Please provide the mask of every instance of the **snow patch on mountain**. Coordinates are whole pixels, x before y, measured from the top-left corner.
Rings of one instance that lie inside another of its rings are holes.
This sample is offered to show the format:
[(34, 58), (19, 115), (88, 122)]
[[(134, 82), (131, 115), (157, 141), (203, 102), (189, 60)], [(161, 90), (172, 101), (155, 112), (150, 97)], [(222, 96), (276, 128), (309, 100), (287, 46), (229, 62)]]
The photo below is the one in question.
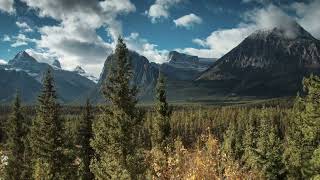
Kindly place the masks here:
[(72, 71), (75, 72), (80, 75), (87, 78), (88, 79), (94, 82), (94, 83), (98, 83), (98, 80), (100, 80), (96, 77), (92, 75), (87, 73), (81, 66), (78, 66)]

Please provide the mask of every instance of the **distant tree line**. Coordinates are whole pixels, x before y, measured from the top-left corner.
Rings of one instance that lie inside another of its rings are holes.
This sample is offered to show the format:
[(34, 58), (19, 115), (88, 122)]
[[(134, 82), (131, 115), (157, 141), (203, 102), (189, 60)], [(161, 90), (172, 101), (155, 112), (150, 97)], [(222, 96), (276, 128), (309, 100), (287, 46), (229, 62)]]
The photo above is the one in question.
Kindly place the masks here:
[(174, 109), (167, 103), (165, 77), (159, 71), (154, 108), (145, 109), (137, 107), (138, 100), (137, 95), (139, 89), (130, 83), (133, 74), (127, 48), (123, 40), (119, 38), (115, 51), (115, 61), (102, 90), (106, 101), (104, 105), (94, 108), (88, 99), (81, 109), (81, 114), (66, 113), (75, 109), (64, 110), (58, 102), (53, 79), (50, 69), (46, 72), (43, 82), (43, 87), (36, 106), (35, 115), (27, 114), (21, 103), (18, 91), (12, 106), (11, 114), (5, 123), (1, 122), (2, 129), (6, 134), (0, 150), (0, 179), (16, 180), (37, 179), (42, 180), (81, 179), (85, 180), (98, 179), (214, 179), (315, 179), (320, 178), (320, 77), (312, 76), (303, 80), (304, 92), (295, 99), (293, 107), (247, 107), (243, 106), (225, 107), (182, 107)]

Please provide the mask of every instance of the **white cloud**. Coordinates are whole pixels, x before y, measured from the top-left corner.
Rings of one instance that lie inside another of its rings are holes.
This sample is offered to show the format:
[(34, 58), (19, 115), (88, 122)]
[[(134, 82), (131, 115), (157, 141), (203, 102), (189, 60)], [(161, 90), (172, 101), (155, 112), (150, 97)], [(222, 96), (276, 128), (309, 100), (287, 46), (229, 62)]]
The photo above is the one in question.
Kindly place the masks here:
[(52, 63), (54, 59), (58, 59), (58, 57), (54, 54), (47, 51), (45, 51), (40, 49), (34, 50), (36, 49), (26, 49), (25, 51), (31, 56), (35, 58), (38, 62), (42, 62), (50, 64)]
[(169, 51), (165, 50), (159, 50), (157, 49), (157, 45), (150, 43), (145, 39), (140, 37), (138, 33), (131, 33), (130, 36), (125, 38), (125, 40), (129, 49), (133, 50), (144, 56), (149, 60), (152, 62), (161, 63), (165, 62), (167, 59), (167, 58)]
[(320, 25), (319, 21), (320, 13), (320, 1), (318, 0), (312, 0), (314, 1), (310, 1), (310, 3), (293, 3), (291, 6), (292, 9), (296, 12), (298, 16), (297, 21), (308, 31), (317, 38), (320, 39)]
[(202, 19), (198, 16), (192, 13), (191, 14), (183, 16), (179, 18), (174, 20), (175, 25), (178, 27), (184, 27), (188, 28), (192, 27), (196, 24), (200, 24), (202, 23)]
[(2, 40), (5, 42), (10, 42), (11, 40), (10, 36), (9, 36), (6, 34), (4, 35)]
[[(102, 65), (108, 54), (112, 53), (112, 46), (109, 44), (104, 42), (96, 33), (94, 29), (88, 29), (87, 26), (80, 24), (76, 24), (72, 26), (63, 26), (65, 25), (51, 27), (47, 26), (40, 28), (41, 39), (37, 41), (37, 47), (42, 50), (47, 49), (47, 53), (54, 54), (61, 60), (61, 64), (69, 70), (73, 69), (76, 65), (80, 65), (84, 67), (90, 64), (90, 65), (97, 64)], [(95, 71), (91, 73), (97, 75), (101, 72), (102, 66), (98, 69), (95, 69)]]
[(0, 59), (0, 65), (7, 64), (7, 61), (6, 61), (2, 59)]
[(0, 11), (6, 12), (11, 14), (15, 13), (14, 2), (14, 0), (0, 0)]
[(204, 40), (197, 38), (196, 38), (192, 40), (192, 42), (199, 45), (200, 46), (205, 47), (206, 46), (206, 42)]
[(18, 36), (13, 36), (11, 37), (11, 41), (13, 41), (13, 44), (11, 44), (11, 47), (16, 47), (28, 45), (28, 43), (32, 42), (35, 43), (37, 42), (37, 40), (26, 37), (24, 34), (18, 34)]
[[(128, 0), (111, 0), (99, 1), (77, 0), (54, 0), (22, 0), (30, 7), (36, 10), (41, 17), (50, 17), (61, 23), (54, 26), (45, 26), (38, 29), (42, 37), (35, 43), (37, 44), (36, 51), (42, 53), (46, 53), (53, 54), (58, 57), (63, 67), (70, 70), (79, 65), (87, 69), (93, 74), (97, 76), (101, 71), (105, 58), (111, 53), (114, 46), (114, 40), (116, 40), (118, 36), (122, 34), (122, 27), (121, 22), (117, 20), (118, 16), (132, 12), (136, 10), (135, 6)], [(111, 43), (104, 42), (101, 37), (97, 34), (96, 30), (102, 27), (106, 29), (106, 37), (108, 34), (112, 41)]]
[(16, 24), (21, 30), (23, 32), (33, 32), (33, 29), (25, 22), (21, 22), (17, 21)]
[(267, 7), (260, 9), (255, 9), (251, 11), (247, 12), (243, 15), (243, 22), (239, 23), (237, 27), (229, 29), (220, 29), (213, 32), (207, 37), (203, 39), (197, 38), (192, 40), (195, 43), (205, 48), (199, 49), (191, 48), (177, 49), (181, 52), (202, 57), (219, 58), (231, 50), (235, 47), (244, 39), (249, 35), (255, 31), (259, 29), (268, 29), (276, 27), (280, 27), (285, 30), (285, 34), (289, 38), (294, 38), (296, 30), (294, 27), (294, 21), (278, 7), (273, 5), (268, 5)]
[(200, 49), (192, 48), (188, 48), (180, 49), (182, 48), (179, 48), (175, 49), (175, 50), (181, 53), (190, 54), (188, 55), (196, 56), (204, 58), (209, 58), (216, 57), (216, 56), (212, 50), (210, 49)]
[(159, 19), (164, 18), (166, 19), (167, 18), (170, 16), (170, 12), (169, 11), (173, 6), (178, 4), (179, 3), (183, 1), (184, 0), (156, 0), (156, 2), (152, 5), (150, 6), (149, 10), (144, 13), (147, 14), (153, 23), (156, 23)]

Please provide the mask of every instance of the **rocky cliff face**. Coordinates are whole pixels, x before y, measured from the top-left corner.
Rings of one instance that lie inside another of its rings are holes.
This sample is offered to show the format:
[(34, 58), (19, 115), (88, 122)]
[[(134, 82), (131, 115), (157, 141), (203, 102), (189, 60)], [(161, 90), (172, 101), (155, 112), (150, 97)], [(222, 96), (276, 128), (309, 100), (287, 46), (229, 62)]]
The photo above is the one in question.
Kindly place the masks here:
[(166, 75), (168, 79), (177, 80), (193, 80), (212, 65), (214, 63), (215, 59), (210, 59), (200, 58), (197, 56), (193, 56), (181, 53), (175, 51), (171, 51), (168, 56), (168, 62), (161, 65), (161, 71)]
[[(132, 68), (133, 74), (132, 82), (131, 83), (137, 85), (140, 90), (141, 93), (147, 92), (153, 88), (157, 81), (158, 73), (159, 73), (158, 66), (149, 62), (148, 59), (143, 56), (142, 56), (135, 52), (131, 51), (129, 53), (129, 57), (131, 61)], [(109, 73), (113, 62), (114, 62), (114, 55), (110, 55), (105, 62), (103, 70), (100, 76), (100, 78), (98, 82), (98, 88), (101, 88)]]
[(234, 91), (245, 91), (250, 90), (250, 92), (267, 90), (269, 89), (273, 93), (279, 89), (279, 92), (288, 93), (296, 93), (303, 77), (311, 73), (319, 73), (320, 67), (320, 41), (311, 36), (310, 34), (297, 24), (296, 25), (297, 32), (294, 37), (290, 37), (286, 36), (285, 31), (281, 29), (277, 28), (266, 30), (260, 30), (255, 32), (248, 37), (236, 47), (217, 61), (214, 65), (199, 76), (197, 80), (235, 80), (239, 82), (235, 84)]

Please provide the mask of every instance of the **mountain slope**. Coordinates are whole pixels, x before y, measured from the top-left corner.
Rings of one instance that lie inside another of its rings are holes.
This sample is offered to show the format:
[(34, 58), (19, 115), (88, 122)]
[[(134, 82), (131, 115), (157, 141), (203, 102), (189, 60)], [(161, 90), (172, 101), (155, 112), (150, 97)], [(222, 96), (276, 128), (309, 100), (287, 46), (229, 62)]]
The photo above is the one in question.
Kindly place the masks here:
[(296, 23), (296, 33), (294, 37), (287, 37), (283, 29), (276, 28), (268, 30), (260, 30), (255, 32), (248, 37), (236, 47), (217, 61), (214, 65), (207, 70), (198, 77), (198, 81), (234, 81), (234, 85), (231, 90), (234, 92), (252, 95), (269, 95), (273, 96), (294, 94), (299, 90), (302, 78), (310, 73), (314, 73), (318, 74), (320, 69), (320, 41), (314, 38), (300, 26)]
[(82, 67), (78, 66), (72, 71), (94, 82), (95, 83), (97, 83), (99, 79), (92, 75), (87, 73)]
[(14, 98), (17, 91), (18, 90), (20, 95), (23, 102), (32, 103), (34, 103), (37, 98), (39, 92), (41, 87), (41, 84), (32, 77), (30, 76), (25, 72), (21, 71), (9, 70), (5, 70), (0, 68), (0, 103), (11, 103)]
[[(32, 85), (34, 92), (39, 92), (41, 88), (33, 82), (37, 82), (41, 85), (43, 76), (49, 67), (52, 69), (56, 87), (59, 100), (63, 103), (69, 103), (75, 101), (82, 96), (84, 96), (91, 89), (95, 86), (94, 82), (74, 72), (61, 69), (57, 67), (53, 67), (48, 64), (39, 62), (24, 51), (19, 53), (11, 60), (5, 65), (1, 65), (0, 67), (3, 71), (2, 79), (11, 79), (10, 85), (11, 84), (13, 89), (19, 89), (21, 92), (21, 94), (27, 94), (30, 92), (29, 89), (30, 88), (28, 84)], [(7, 77), (15, 73), (22, 72), (15, 78)], [(8, 96), (11, 96), (16, 92), (13, 90)], [(27, 82), (21, 82), (21, 78), (25, 79)], [(30, 96), (31, 99), (36, 97)], [(24, 77), (28, 75), (30, 77)], [(37, 87), (38, 89), (34, 88)]]
[[(150, 63), (148, 59), (144, 57), (133, 51), (129, 51), (129, 57), (131, 61), (133, 76), (131, 83), (135, 85), (139, 88), (139, 97), (143, 99), (148, 98), (152, 96), (152, 92), (156, 84), (158, 75), (158, 67), (159, 66), (154, 63)], [(105, 98), (102, 98), (101, 89), (103, 87), (104, 83), (107, 79), (109, 73), (114, 62), (114, 54), (112, 54), (108, 56), (106, 60), (98, 82), (96, 88), (90, 93), (91, 95), (90, 97), (96, 102), (103, 102)]]
[[(133, 75), (132, 83), (136, 85), (141, 88), (144, 92), (151, 88), (155, 85), (158, 75), (158, 67), (154, 65), (151, 64), (148, 59), (143, 56), (142, 56), (135, 52), (131, 51), (129, 51), (129, 59), (130, 57), (132, 67)], [(113, 54), (109, 56), (105, 62), (104, 67), (99, 80), (98, 85), (100, 87), (107, 77), (111, 67), (114, 62), (114, 56)]]
[(193, 56), (181, 53), (175, 51), (171, 51), (168, 56), (168, 63), (165, 63), (161, 64), (161, 71), (166, 75), (168, 79), (173, 80), (193, 80), (197, 77), (204, 71), (208, 68), (214, 63), (215, 59), (210, 59), (200, 58), (196, 56)]

